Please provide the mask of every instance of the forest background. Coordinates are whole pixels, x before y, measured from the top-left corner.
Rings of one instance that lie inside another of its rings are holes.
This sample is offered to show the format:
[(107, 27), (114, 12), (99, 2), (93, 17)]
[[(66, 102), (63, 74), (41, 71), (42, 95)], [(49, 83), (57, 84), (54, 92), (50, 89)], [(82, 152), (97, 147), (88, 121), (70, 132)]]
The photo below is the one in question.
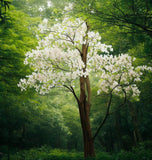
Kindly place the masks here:
[[(51, 24), (53, 24), (62, 19), (65, 6), (68, 6), (69, 2), (74, 4), (73, 9), (67, 13), (74, 17), (89, 17), (91, 29), (99, 32), (102, 37), (101, 42), (112, 45), (114, 50), (113, 55), (117, 55), (122, 53), (126, 53), (137, 58), (136, 65), (147, 65), (151, 66), (152, 60), (152, 2), (149, 0), (94, 0), (63, 0), (62, 2), (59, 0), (54, 1), (44, 0), (17, 0), (9, 1), (1, 0), (0, 3), (0, 156), (4, 159), (51, 159), (51, 156), (65, 157), (64, 159), (72, 157), (82, 158), (83, 145), (82, 144), (83, 140), (79, 117), (78, 108), (76, 102), (71, 94), (67, 90), (53, 89), (50, 94), (43, 96), (36, 93), (33, 89), (29, 89), (25, 92), (21, 92), (17, 85), (20, 79), (31, 73), (31, 69), (23, 63), (26, 52), (36, 48), (38, 41), (37, 37), (38, 31), (38, 26), (45, 18), (49, 19)], [(140, 158), (148, 160), (152, 159), (152, 138), (151, 134), (152, 130), (152, 84), (151, 80), (152, 76), (149, 72), (145, 72), (140, 83), (138, 85), (141, 91), (139, 101), (127, 101), (125, 105), (117, 110), (117, 106), (123, 101), (119, 97), (115, 97), (112, 103), (112, 113), (108, 118), (101, 130), (94, 143), (96, 149), (98, 153), (97, 158), (108, 159), (136, 159)], [(91, 120), (92, 131), (94, 134), (105, 115), (107, 102), (105, 96), (97, 96), (97, 89), (94, 84), (92, 87), (92, 96), (93, 107), (90, 114)], [(95, 83), (97, 78), (92, 77)], [(46, 35), (40, 35), (43, 37)]]

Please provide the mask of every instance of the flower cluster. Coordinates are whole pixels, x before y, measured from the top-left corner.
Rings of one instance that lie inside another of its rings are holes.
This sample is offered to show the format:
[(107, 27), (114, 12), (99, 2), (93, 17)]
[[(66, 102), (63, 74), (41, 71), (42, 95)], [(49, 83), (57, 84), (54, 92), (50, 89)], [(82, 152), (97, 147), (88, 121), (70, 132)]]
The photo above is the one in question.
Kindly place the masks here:
[(91, 70), (87, 69), (84, 71), (86, 67), (81, 58), (80, 53), (83, 44), (88, 43), (90, 44), (89, 54), (92, 54), (88, 58), (99, 50), (102, 50), (108, 53), (108, 48), (112, 47), (104, 45), (106, 44), (101, 44), (100, 41), (101, 37), (100, 37), (99, 33), (91, 32), (87, 32), (87, 27), (86, 23), (82, 20), (78, 18), (74, 19), (67, 17), (65, 17), (62, 23), (58, 23), (51, 27), (48, 27), (47, 20), (46, 20), (39, 26), (42, 33), (46, 30), (51, 32), (49, 34), (45, 39), (40, 40), (36, 50), (32, 50), (32, 51), (27, 53), (24, 63), (30, 65), (35, 71), (30, 75), (26, 76), (26, 79), (22, 79), (18, 85), (23, 91), (28, 87), (33, 87), (41, 94), (49, 93), (49, 89), (57, 86), (61, 87), (66, 83), (70, 83), (74, 80), (80, 77), (89, 75)]
[(73, 9), (73, 4), (71, 3), (69, 3), (67, 7), (66, 5), (64, 9), (66, 11), (69, 11)]
[[(92, 72), (96, 72), (100, 82), (98, 93), (105, 92), (107, 93), (111, 91), (116, 94), (121, 96), (125, 90), (127, 95), (135, 97), (139, 96), (140, 91), (136, 85), (136, 82), (141, 81), (140, 77), (143, 70), (148, 70), (152, 71), (151, 67), (135, 67), (131, 64), (135, 59), (126, 54), (124, 54), (117, 56), (113, 56), (109, 54), (109, 51), (113, 51), (112, 46), (100, 43), (101, 37), (98, 32), (88, 31), (86, 22), (79, 18), (73, 19), (74, 18), (65, 17), (62, 23), (58, 23), (51, 27), (49, 27), (46, 20), (40, 25), (40, 29), (42, 32), (46, 30), (49, 31), (48, 36), (41, 40), (40, 40), (36, 50), (33, 50), (27, 53), (24, 63), (27, 64), (34, 69), (33, 74), (29, 75), (24, 79), (21, 79), (18, 85), (22, 90), (26, 90), (27, 87), (34, 87), (36, 91), (42, 94), (49, 93), (50, 89), (54, 87), (60, 87), (68, 83), (72, 84), (71, 83), (78, 78), (84, 76), (84, 77), (88, 76)], [(82, 47), (85, 43), (89, 46), (87, 56), (87, 62), (85, 65), (81, 56)], [(100, 51), (108, 54), (100, 55), (97, 53)]]
[(112, 92), (117, 95), (121, 97), (125, 95), (124, 94), (134, 100), (138, 100), (138, 99), (140, 92), (136, 84), (141, 81), (141, 76), (145, 70), (152, 72), (152, 67), (142, 66), (134, 67), (133, 65), (133, 61), (135, 61), (135, 58), (132, 57), (127, 54), (122, 54), (118, 56), (114, 56), (107, 54), (109, 55), (99, 55), (95, 57), (97, 58), (92, 58), (91, 62), (89, 62), (95, 65), (92, 65), (97, 67), (94, 67), (94, 71), (98, 72), (97, 73), (97, 76), (99, 76), (99, 89), (97, 92), (97, 94), (103, 93), (110, 93)]

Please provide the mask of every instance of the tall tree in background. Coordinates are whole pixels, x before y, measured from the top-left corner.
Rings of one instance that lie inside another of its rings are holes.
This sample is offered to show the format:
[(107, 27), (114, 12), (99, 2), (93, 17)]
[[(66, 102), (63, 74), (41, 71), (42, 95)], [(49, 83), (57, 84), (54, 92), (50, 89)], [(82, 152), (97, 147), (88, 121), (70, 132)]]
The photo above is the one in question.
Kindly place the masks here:
[(6, 16), (6, 10), (9, 9), (9, 6), (12, 0), (0, 0), (0, 24), (5, 22)]
[(120, 0), (116, 1), (113, 1), (110, 5), (108, 2), (106, 3), (109, 10), (109, 12), (104, 12), (102, 11), (102, 7), (100, 7), (100, 1), (97, 1), (97, 7), (95, 11), (96, 12), (95, 14), (101, 19), (109, 23), (110, 24), (119, 26), (125, 28), (126, 32), (139, 33), (146, 34), (152, 37), (152, 26), (151, 28), (152, 22), (152, 15), (151, 11), (152, 7), (152, 2), (149, 0), (128, 0), (126, 1)]
[[(138, 33), (136, 34), (141, 33), (146, 34), (152, 37), (152, 26), (151, 28), (152, 22), (152, 12), (151, 14), (152, 6), (152, 2), (149, 0), (125, 0), (127, 1), (119, 0), (112, 0), (108, 1), (100, 0), (94, 0), (96, 1), (91, 0), (85, 1), (87, 0), (79, 1), (81, 0), (76, 1), (74, 1), (75, 6), (75, 10), (74, 12), (78, 14), (82, 14), (82, 13), (93, 19), (102, 23), (106, 23), (111, 26), (112, 25), (118, 26), (125, 29), (125, 32)], [(81, 8), (82, 4), (84, 4), (83, 7), (82, 6)], [(99, 26), (97, 25), (97, 27), (101, 27)]]

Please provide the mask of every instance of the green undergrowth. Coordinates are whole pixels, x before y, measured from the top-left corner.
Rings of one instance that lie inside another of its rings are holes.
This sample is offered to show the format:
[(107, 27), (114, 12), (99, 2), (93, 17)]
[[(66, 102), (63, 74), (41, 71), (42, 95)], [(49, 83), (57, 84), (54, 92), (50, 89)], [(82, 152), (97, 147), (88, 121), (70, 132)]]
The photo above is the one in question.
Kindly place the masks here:
[[(56, 149), (51, 149), (48, 147), (43, 147), (39, 148), (33, 148), (29, 150), (24, 150), (11, 155), (10, 156), (10, 160), (84, 160), (83, 156), (83, 152), (71, 151), (70, 152), (66, 150)], [(85, 160), (152, 160), (152, 148), (150, 147), (147, 148), (143, 145), (138, 146), (140, 147), (134, 148), (130, 151), (121, 151), (118, 153), (111, 154), (106, 152), (97, 152), (95, 158), (89, 158)], [(4, 160), (8, 160), (8, 156), (6, 153), (5, 156), (1, 159)]]

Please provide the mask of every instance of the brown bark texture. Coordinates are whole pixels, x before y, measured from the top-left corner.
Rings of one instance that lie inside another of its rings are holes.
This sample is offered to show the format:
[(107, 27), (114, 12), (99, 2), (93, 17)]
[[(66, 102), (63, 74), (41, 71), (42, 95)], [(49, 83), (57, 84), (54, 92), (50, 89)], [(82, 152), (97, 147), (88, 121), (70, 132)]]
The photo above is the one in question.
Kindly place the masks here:
[[(83, 133), (84, 149), (84, 157), (95, 157), (95, 154), (93, 140), (91, 130), (89, 115), (91, 106), (91, 89), (90, 85), (89, 76), (83, 77), (85, 76), (81, 77), (80, 78), (80, 97), (78, 101), (79, 111), (80, 115), (81, 125)], [(85, 65), (84, 72), (86, 71), (87, 63), (87, 62), (88, 44), (86, 43), (87, 44), (83, 44), (82, 47), (81, 58)], [(87, 24), (87, 32), (89, 31), (89, 27)], [(86, 38), (85, 36), (84, 39)]]
[(90, 108), (91, 104), (90, 103), (87, 99), (90, 99), (88, 98), (87, 97), (85, 88), (86, 80), (88, 77), (87, 78), (81, 77), (80, 80), (80, 88), (81, 92), (80, 96), (80, 100), (78, 106), (79, 104), (79, 109), (81, 124), (82, 129), (83, 133), (84, 149), (84, 155), (85, 159), (87, 157), (94, 157), (95, 155), (93, 140), (92, 136), (90, 123), (89, 116)]

